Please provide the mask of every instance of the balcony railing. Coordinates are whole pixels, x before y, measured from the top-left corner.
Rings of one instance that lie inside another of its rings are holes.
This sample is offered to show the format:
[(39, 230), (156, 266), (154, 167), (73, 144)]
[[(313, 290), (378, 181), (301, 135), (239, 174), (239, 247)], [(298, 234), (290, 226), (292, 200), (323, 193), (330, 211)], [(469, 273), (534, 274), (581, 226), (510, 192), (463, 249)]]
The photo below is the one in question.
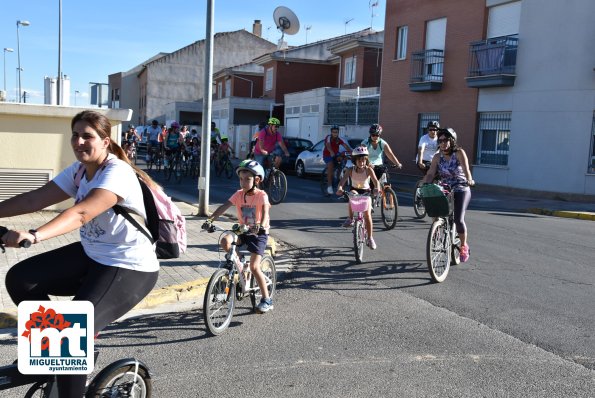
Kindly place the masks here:
[(481, 87), (510, 86), (514, 85), (518, 39), (517, 35), (492, 38), (471, 43), (470, 48), (469, 67), (467, 81), (468, 87)]
[(410, 81), (409, 86), (412, 91), (433, 91), (440, 90), (442, 86), (444, 61), (444, 51), (437, 49), (430, 49), (412, 53), (411, 70)]

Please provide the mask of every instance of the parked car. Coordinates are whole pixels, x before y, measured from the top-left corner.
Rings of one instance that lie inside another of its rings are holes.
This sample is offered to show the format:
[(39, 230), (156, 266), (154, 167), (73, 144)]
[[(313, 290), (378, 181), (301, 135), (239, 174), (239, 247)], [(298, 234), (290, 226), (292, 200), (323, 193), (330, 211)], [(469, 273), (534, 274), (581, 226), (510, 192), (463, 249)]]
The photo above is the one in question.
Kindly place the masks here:
[(306, 139), (294, 137), (283, 137), (286, 146), (290, 155), (289, 157), (282, 156), (281, 169), (285, 171), (293, 171), (295, 167), (295, 163), (297, 158), (299, 154), (305, 150), (313, 145), (312, 141)]
[[(322, 174), (322, 173), (326, 166), (323, 160), (324, 139), (310, 147), (299, 154), (295, 163), (295, 169), (297, 177), (305, 177), (306, 174)], [(346, 140), (352, 149), (357, 146), (359, 146), (363, 139), (359, 138), (351, 138)]]

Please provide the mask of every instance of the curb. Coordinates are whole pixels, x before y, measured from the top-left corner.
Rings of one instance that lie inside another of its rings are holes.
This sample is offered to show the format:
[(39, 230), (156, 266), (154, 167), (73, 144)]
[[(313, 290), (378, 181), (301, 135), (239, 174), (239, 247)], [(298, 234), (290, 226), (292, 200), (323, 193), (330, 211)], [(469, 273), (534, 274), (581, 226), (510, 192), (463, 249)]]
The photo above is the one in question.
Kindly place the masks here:
[(528, 208), (527, 212), (534, 214), (550, 216), (566, 218), (570, 218), (591, 221), (595, 221), (595, 213), (587, 212), (570, 211), (552, 210), (537, 208)]

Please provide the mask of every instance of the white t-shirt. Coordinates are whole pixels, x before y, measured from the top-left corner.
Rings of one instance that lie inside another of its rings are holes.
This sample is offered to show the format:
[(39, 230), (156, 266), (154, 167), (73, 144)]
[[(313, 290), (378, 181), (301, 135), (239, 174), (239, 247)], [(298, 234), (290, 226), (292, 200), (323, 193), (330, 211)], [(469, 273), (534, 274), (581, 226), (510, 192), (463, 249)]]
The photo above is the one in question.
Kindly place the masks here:
[[(120, 267), (145, 272), (159, 271), (159, 264), (153, 246), (147, 237), (122, 216), (116, 214), (111, 208), (99, 215), (80, 228), (80, 239), (86, 254), (95, 261), (101, 264)], [(87, 181), (86, 175), (82, 177), (78, 191), (75, 184), (75, 177), (81, 163), (77, 161), (57, 175), (53, 180), (63, 191), (75, 199), (77, 203), (84, 199), (93, 188), (100, 188), (108, 190), (123, 198), (118, 204), (146, 218), (141, 187), (133, 170), (126, 162), (119, 160), (115, 155), (109, 154), (109, 160), (104, 167), (99, 169), (91, 181)]]
[[(424, 152), (423, 153), (423, 161), (431, 161), (434, 155), (438, 150), (437, 134), (433, 140), (428, 134), (424, 134), (420, 139), (418, 146), (418, 148), (423, 148)], [(416, 155), (416, 161), (418, 161), (418, 155)]]

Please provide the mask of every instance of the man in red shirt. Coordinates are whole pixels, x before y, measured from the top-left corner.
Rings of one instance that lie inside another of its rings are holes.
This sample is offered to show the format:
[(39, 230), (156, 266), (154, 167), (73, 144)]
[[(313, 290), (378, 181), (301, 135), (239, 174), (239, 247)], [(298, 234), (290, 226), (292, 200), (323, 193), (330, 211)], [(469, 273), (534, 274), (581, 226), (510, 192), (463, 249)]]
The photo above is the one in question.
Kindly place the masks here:
[(333, 195), (333, 177), (335, 165), (341, 144), (348, 152), (352, 150), (347, 142), (339, 137), (339, 128), (336, 124), (331, 127), (331, 134), (325, 137), (325, 144), (323, 152), (323, 159), (326, 164), (327, 170), (327, 183), (328, 181), (327, 192), (329, 195)]
[(280, 123), (279, 119), (272, 117), (268, 121), (268, 125), (259, 132), (257, 142), (254, 150), (255, 160), (266, 168), (265, 162), (265, 158), (270, 155), (274, 155), (274, 163), (276, 168), (279, 168), (281, 161), (281, 157), (280, 150), (276, 146), (277, 143), (287, 157), (289, 153), (280, 133), (277, 130)]

